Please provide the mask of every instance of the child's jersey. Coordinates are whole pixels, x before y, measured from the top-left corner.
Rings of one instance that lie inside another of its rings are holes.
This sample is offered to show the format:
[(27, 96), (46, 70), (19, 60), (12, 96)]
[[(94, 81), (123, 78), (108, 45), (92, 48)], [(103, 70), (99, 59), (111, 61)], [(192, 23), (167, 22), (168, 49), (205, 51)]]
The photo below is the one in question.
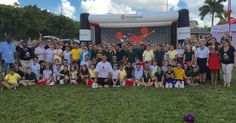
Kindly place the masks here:
[(5, 80), (9, 83), (17, 83), (17, 80), (21, 78), (21, 76), (17, 73), (12, 74), (14, 75), (8, 74), (5, 76)]
[(184, 80), (185, 76), (185, 72), (184, 69), (175, 67), (175, 68), (172, 69), (175, 74), (175, 79), (178, 80)]

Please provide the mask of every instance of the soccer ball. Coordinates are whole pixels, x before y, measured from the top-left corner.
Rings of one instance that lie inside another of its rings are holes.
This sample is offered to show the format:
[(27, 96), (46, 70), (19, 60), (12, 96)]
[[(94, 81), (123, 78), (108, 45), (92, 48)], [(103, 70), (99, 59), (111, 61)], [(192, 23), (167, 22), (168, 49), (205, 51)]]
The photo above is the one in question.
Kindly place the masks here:
[(91, 87), (94, 89), (98, 88), (98, 84), (97, 83), (93, 83)]

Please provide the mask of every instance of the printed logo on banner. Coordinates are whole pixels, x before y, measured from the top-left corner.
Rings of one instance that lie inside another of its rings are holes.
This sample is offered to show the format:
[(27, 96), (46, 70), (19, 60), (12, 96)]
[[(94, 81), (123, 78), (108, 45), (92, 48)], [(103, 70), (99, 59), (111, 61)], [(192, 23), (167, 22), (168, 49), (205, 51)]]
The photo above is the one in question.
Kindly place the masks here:
[(177, 38), (178, 40), (182, 40), (185, 39), (190, 38), (190, 27), (180, 27), (182, 28), (178, 28), (177, 31)]

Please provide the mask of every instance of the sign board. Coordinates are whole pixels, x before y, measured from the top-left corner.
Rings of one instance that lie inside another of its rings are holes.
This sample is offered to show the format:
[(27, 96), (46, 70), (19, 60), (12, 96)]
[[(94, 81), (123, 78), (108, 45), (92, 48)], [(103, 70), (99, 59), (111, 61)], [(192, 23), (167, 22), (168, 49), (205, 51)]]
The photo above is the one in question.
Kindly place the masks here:
[(91, 30), (85, 29), (80, 29), (80, 41), (91, 41)]
[(190, 38), (190, 27), (179, 27), (181, 28), (177, 28), (177, 40), (186, 40), (184, 39)]

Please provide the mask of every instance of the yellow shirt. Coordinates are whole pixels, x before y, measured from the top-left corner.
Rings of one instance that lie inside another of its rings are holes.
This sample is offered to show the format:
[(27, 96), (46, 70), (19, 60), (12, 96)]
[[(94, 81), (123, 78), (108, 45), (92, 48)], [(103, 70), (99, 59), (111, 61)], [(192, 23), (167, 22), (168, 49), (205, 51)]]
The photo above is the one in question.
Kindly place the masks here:
[(81, 51), (80, 49), (73, 49), (72, 48), (71, 53), (72, 60), (79, 60), (82, 52)]
[(89, 69), (89, 74), (91, 78), (95, 78), (96, 76), (96, 70), (95, 69), (91, 70), (93, 69)]
[(9, 83), (17, 83), (17, 80), (21, 78), (19, 74), (17, 73), (12, 74), (14, 75), (8, 74), (5, 76), (5, 80)]
[(125, 70), (123, 69), (124, 70), (120, 70), (119, 77), (120, 81), (121, 80), (125, 79), (126, 75), (127, 75)]
[(167, 52), (168, 57), (172, 59), (174, 59), (177, 54), (177, 52), (175, 50), (171, 51), (171, 50)]
[(180, 68), (180, 69), (176, 67), (174, 68), (172, 68), (172, 69), (175, 74), (175, 79), (180, 80), (184, 80), (185, 74), (185, 73), (184, 69)]

